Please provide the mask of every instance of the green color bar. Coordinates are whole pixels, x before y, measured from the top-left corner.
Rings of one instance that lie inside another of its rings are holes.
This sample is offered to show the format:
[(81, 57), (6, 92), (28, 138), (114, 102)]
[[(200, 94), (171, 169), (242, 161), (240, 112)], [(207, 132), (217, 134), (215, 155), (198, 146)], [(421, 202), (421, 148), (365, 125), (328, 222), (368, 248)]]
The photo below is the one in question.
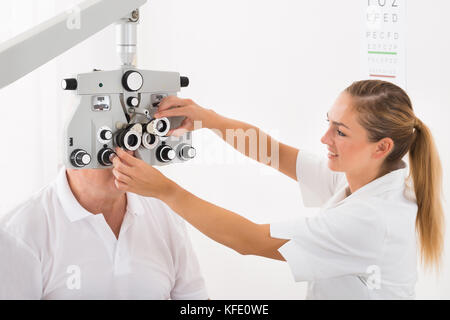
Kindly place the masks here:
[(397, 52), (388, 52), (372, 51), (367, 52), (370, 54), (375, 54), (390, 55), (397, 55)]

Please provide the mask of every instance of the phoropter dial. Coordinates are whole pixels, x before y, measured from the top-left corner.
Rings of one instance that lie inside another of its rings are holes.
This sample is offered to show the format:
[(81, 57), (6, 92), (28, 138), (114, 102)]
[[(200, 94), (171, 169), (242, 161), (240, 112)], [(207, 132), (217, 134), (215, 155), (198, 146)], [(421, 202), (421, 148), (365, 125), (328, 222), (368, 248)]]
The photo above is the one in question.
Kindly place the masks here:
[(185, 161), (189, 160), (195, 157), (196, 153), (196, 150), (191, 145), (187, 144), (183, 144), (179, 147), (178, 148), (178, 157), (181, 159)]
[(107, 126), (101, 126), (97, 131), (97, 137), (98, 141), (102, 144), (107, 144), (112, 140), (113, 136), (112, 130)]
[(128, 91), (135, 91), (140, 90), (143, 84), (143, 79), (142, 75), (138, 72), (136, 71), (130, 70), (126, 72), (125, 72), (122, 78), (122, 84), (124, 88)]
[(115, 153), (112, 149), (108, 148), (104, 148), (99, 151), (97, 159), (100, 164), (104, 166), (108, 166), (112, 165), (112, 162), (110, 160), (110, 156)]
[(109, 130), (103, 130), (100, 132), (100, 136), (103, 140), (107, 140), (107, 141), (112, 139), (112, 132)]
[(85, 150), (79, 149), (77, 149), (73, 151), (70, 157), (70, 160), (73, 166), (79, 168), (81, 168), (87, 165), (91, 162), (91, 156)]
[(170, 146), (166, 145), (161, 145), (156, 151), (156, 158), (161, 162), (169, 162), (175, 158), (176, 154), (175, 152)]
[(134, 108), (138, 107), (139, 103), (139, 99), (136, 97), (129, 97), (127, 100), (127, 104), (129, 107), (133, 107)]
[(61, 86), (63, 90), (76, 90), (78, 85), (77, 83), (77, 79), (75, 78), (71, 78), (67, 79), (63, 79), (61, 82)]

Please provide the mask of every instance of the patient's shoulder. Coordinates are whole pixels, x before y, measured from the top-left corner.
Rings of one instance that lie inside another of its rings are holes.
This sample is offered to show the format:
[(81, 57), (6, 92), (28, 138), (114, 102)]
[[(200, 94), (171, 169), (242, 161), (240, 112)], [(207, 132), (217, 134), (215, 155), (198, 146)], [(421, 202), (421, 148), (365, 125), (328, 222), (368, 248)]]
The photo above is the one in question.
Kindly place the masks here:
[(15, 224), (23, 222), (36, 222), (41, 220), (42, 216), (46, 214), (48, 201), (51, 197), (51, 183), (33, 194), (27, 199), (23, 201), (10, 210), (0, 218), (0, 226), (5, 227)]
[(50, 226), (49, 217), (52, 213), (49, 204), (53, 202), (52, 184), (50, 184), (35, 193), (29, 198), (22, 202), (5, 214), (0, 217), (0, 228), (13, 237), (21, 240), (27, 244), (28, 246), (38, 248), (41, 243), (47, 239), (49, 231), (49, 224)]

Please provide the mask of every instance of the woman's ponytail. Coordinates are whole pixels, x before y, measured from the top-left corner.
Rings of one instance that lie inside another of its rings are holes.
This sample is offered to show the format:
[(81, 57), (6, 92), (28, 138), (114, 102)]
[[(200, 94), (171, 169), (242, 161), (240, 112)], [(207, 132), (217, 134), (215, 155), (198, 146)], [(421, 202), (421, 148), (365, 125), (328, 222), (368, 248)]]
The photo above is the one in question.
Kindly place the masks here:
[(416, 117), (414, 126), (415, 136), (409, 152), (410, 176), (413, 182), (418, 208), (416, 223), (416, 229), (418, 234), (420, 246), (420, 251), (423, 263), (426, 268), (433, 266), (438, 270), (440, 269), (444, 244), (444, 214), (441, 201), (442, 189), (442, 169), (437, 150), (429, 128)]

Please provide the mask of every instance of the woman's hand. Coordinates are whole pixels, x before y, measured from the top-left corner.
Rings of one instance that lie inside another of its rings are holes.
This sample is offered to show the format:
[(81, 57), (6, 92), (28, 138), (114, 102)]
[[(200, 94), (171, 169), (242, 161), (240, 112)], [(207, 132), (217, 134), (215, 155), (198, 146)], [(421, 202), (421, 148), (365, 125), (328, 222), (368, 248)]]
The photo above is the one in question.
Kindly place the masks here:
[(136, 158), (120, 148), (116, 148), (116, 155), (112, 160), (112, 161), (114, 167), (112, 172), (115, 177), (115, 182), (117, 189), (138, 194), (143, 196), (159, 198), (160, 199), (167, 195), (171, 194), (171, 190), (175, 188), (175, 183), (166, 177), (158, 170), (141, 160)]
[[(186, 117), (179, 127), (168, 132), (168, 135), (180, 136), (189, 131), (199, 128), (211, 128), (214, 119), (217, 115), (214, 111), (206, 109), (198, 105), (193, 101), (189, 99), (182, 99), (175, 96), (170, 96), (165, 98), (160, 102), (157, 113), (154, 114), (155, 118), (182, 116)], [(194, 121), (199, 123), (194, 127)]]

